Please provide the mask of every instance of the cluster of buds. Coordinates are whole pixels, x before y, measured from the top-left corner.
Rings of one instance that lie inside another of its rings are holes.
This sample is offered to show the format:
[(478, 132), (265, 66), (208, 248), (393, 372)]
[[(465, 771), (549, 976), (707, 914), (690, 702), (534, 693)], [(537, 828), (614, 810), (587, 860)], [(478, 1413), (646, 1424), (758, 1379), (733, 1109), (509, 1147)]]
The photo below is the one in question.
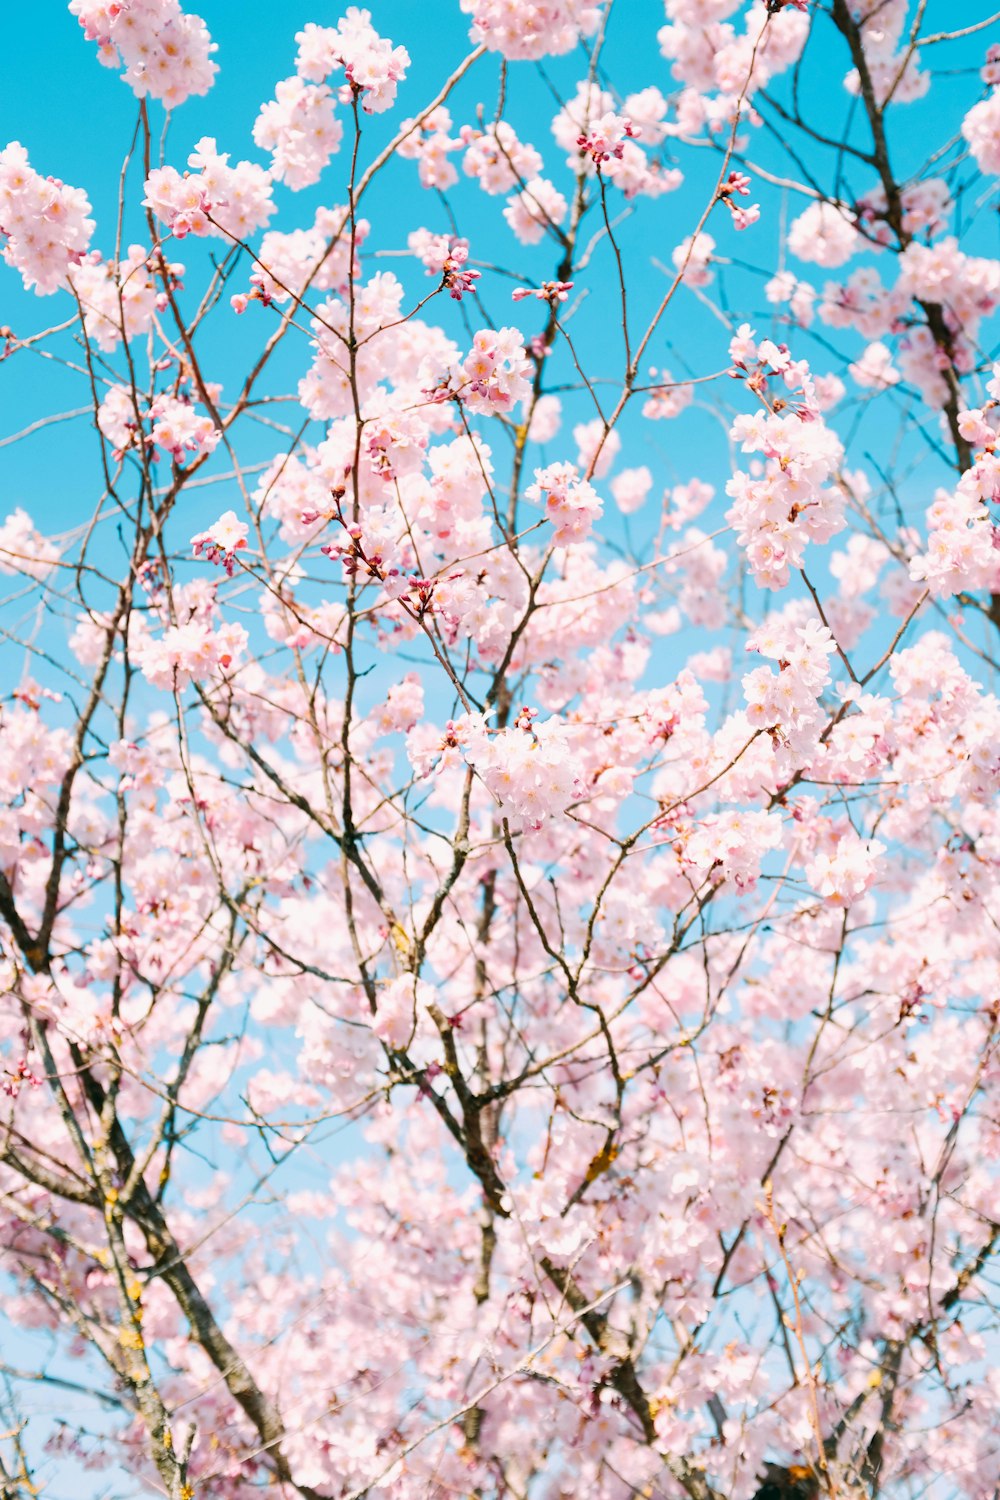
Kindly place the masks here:
[(405, 590), (397, 595), (400, 600), (409, 605), (418, 620), (431, 611), (435, 579), (413, 578), (406, 581)]
[(339, 487), (330, 490), (333, 501), (333, 507), (323, 511), (313, 508), (301, 511), (299, 515), (300, 523), (304, 526), (313, 526), (322, 522), (327, 523), (334, 519), (343, 522), (341, 504), (346, 492), (345, 488)]
[(788, 345), (767, 339), (756, 342), (748, 325), (743, 324), (730, 344), (731, 367), (727, 372), (732, 378), (744, 381), (748, 388), (765, 402), (772, 413), (777, 415), (786, 410), (789, 404), (784, 398), (769, 396), (769, 382), (779, 377), (787, 389), (799, 392), (801, 399), (791, 405), (791, 411), (803, 421), (814, 421), (817, 415), (813, 382), (805, 361), (793, 361)]
[(146, 593), (151, 596), (157, 594), (163, 589), (164, 581), (162, 561), (158, 558), (146, 559), (138, 568), (136, 574), (137, 581)]
[(376, 553), (369, 556), (365, 553), (363, 542), (363, 532), (361, 526), (345, 524), (345, 531), (348, 539), (345, 544), (330, 543), (319, 548), (322, 554), (341, 561), (346, 577), (354, 577), (364, 573), (371, 578), (384, 579), (383, 560), (380, 554)]
[(459, 402), (460, 398), (453, 386), (450, 374), (446, 374), (441, 376), (433, 386), (421, 388), (421, 395), (430, 405), (440, 405), (453, 400)]
[(203, 556), (212, 565), (222, 565), (228, 577), (232, 577), (235, 570), (236, 552), (247, 547), (247, 525), (239, 520), (231, 509), (210, 527), (192, 538), (193, 556), (198, 557)]
[(661, 741), (665, 744), (673, 735), (681, 721), (678, 714), (670, 710), (665, 710), (654, 717), (651, 726), (649, 737), (651, 744)]
[(246, 309), (250, 301), (258, 301), (265, 307), (272, 305), (273, 297), (265, 284), (264, 275), (260, 272), (255, 272), (250, 277), (251, 289), (250, 293), (238, 293), (233, 295), (230, 300), (233, 310), (238, 314), (242, 314)]
[(480, 278), (481, 274), (478, 270), (466, 267), (469, 251), (467, 242), (460, 240), (454, 240), (451, 245), (448, 255), (443, 264), (443, 287), (447, 289), (452, 299), (460, 302), (465, 294), (473, 290), (475, 282)]
[[(405, 577), (397, 567), (385, 567), (385, 560), (380, 552), (366, 553), (362, 527), (345, 521), (340, 505), (344, 492), (335, 490), (333, 494), (337, 518), (346, 533), (346, 542), (325, 544), (319, 549), (324, 556), (341, 561), (346, 577), (368, 577), (382, 583), (388, 596), (409, 608), (416, 619), (420, 619), (431, 610), (435, 581), (431, 579)], [(320, 519), (319, 514), (308, 513), (311, 519)]]
[(642, 131), (627, 118), (609, 114), (592, 125), (589, 134), (578, 135), (576, 143), (582, 153), (589, 156), (597, 167), (613, 158), (621, 160), (624, 154), (625, 139), (638, 139)]
[(33, 711), (39, 711), (42, 701), (50, 701), (54, 703), (62, 702), (62, 695), (43, 687), (32, 678), (26, 678), (13, 692), (11, 696), (16, 701), (20, 702)]
[(751, 189), (751, 180), (748, 175), (733, 170), (719, 189), (718, 200), (724, 202), (732, 215), (735, 230), (743, 230), (759, 220), (760, 216), (760, 207), (757, 203), (746, 207), (738, 205), (734, 200), (734, 195), (749, 196)]
[(0, 1084), (0, 1090), (11, 1099), (17, 1098), (24, 1083), (36, 1089), (44, 1085), (43, 1077), (36, 1075), (31, 1069), (26, 1058), (21, 1058), (14, 1069), (5, 1069)]
[(573, 286), (574, 282), (550, 281), (541, 284), (538, 288), (520, 287), (515, 289), (512, 293), (512, 300), (516, 302), (531, 297), (548, 302), (553, 306), (566, 301), (569, 293)]
[(346, 526), (343, 515), (342, 504), (347, 490), (344, 484), (331, 488), (330, 493), (333, 504), (331, 509), (323, 512), (315, 509), (306, 510), (300, 513), (300, 520), (303, 525), (311, 525), (323, 520), (327, 521), (334, 519)]

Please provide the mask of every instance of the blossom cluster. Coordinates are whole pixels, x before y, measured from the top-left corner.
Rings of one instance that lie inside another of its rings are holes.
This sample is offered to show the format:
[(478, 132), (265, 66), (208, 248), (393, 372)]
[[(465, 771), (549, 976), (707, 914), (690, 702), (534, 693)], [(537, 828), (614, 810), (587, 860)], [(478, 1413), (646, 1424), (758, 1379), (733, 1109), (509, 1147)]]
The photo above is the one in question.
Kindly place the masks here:
[(959, 426), (962, 436), (977, 449), (972, 465), (962, 475), (954, 492), (939, 488), (927, 512), (927, 550), (913, 557), (909, 576), (925, 583), (935, 597), (951, 597), (964, 589), (1000, 592), (1000, 530), (991, 518), (990, 505), (1000, 503), (1000, 457), (997, 453), (998, 435), (996, 426), (989, 419), (1000, 400), (1000, 366), (995, 365), (987, 389), (992, 398), (988, 409), (976, 408), (960, 413)]
[(584, 540), (593, 524), (603, 514), (603, 504), (589, 481), (580, 478), (578, 468), (573, 463), (556, 463), (535, 471), (535, 483), (526, 490), (526, 498), (545, 504), (546, 519), (554, 525), (553, 543), (558, 546), (565, 546)]
[(140, 99), (148, 96), (163, 102), (167, 108), (177, 107), (193, 96), (204, 95), (211, 87), (219, 68), (211, 58), (215, 48), (202, 17), (184, 12), (177, 0), (98, 0), (69, 0), (69, 11), (77, 17), (88, 41), (96, 42), (99, 61), (108, 68), (124, 66), (123, 79)]
[(182, 173), (169, 166), (153, 169), (146, 181), (145, 203), (177, 239), (190, 234), (243, 240), (267, 223), (274, 211), (269, 173), (255, 164), (245, 160), (230, 168), (228, 154), (219, 154), (214, 138), (201, 138), (188, 158), (189, 171)]
[(530, 366), (519, 331), (509, 327), (496, 330), (481, 330), (475, 334), (471, 351), (463, 362), (463, 398), (467, 407), (477, 413), (508, 412), (530, 392), (529, 376)]
[[(762, 410), (737, 416), (730, 433), (744, 453), (761, 453), (765, 461), (760, 477), (738, 471), (726, 486), (734, 503), (727, 515), (759, 585), (775, 590), (788, 584), (791, 568), (801, 568), (807, 543), (828, 541), (843, 525), (843, 494), (831, 485), (843, 453), (837, 436), (826, 426), (816, 404), (813, 384), (805, 361), (793, 361), (788, 351), (764, 339), (758, 346), (748, 325), (743, 325), (729, 348), (735, 371), (762, 400)], [(802, 399), (786, 410), (767, 406), (766, 391), (775, 378)]]
[(460, 0), (461, 10), (472, 17), (471, 37), (511, 60), (536, 60), (547, 55), (567, 53), (581, 37), (592, 35), (600, 22), (603, 0)]
[(31, 167), (25, 148), (15, 141), (0, 150), (0, 236), (4, 260), (20, 272), (26, 288), (46, 296), (67, 285), (69, 269), (84, 260), (95, 225), (89, 216), (90, 204), (85, 193), (51, 177), (43, 177)]
[(512, 728), (490, 731), (482, 715), (468, 714), (450, 724), (445, 736), (453, 738), (506, 814), (522, 827), (539, 829), (550, 816), (563, 813), (584, 788), (574, 762), (571, 737), (565, 725), (557, 718), (539, 719), (535, 710), (523, 708)]
[[(158, 282), (147, 250), (140, 244), (129, 245), (126, 258), (117, 264), (107, 261), (96, 251), (90, 252), (72, 271), (70, 279), (74, 295), (79, 298), (86, 332), (100, 350), (110, 353), (122, 340), (130, 340), (148, 332), (156, 316), (168, 307), (169, 295)], [(184, 266), (170, 262), (167, 274), (171, 291), (180, 287)]]
[(112, 385), (98, 408), (97, 419), (99, 430), (111, 445), (116, 461), (134, 447), (145, 448), (154, 454), (161, 449), (176, 462), (183, 463), (214, 450), (221, 435), (210, 415), (198, 412), (190, 395), (160, 394), (149, 403), (139, 402), (125, 385)]
[(310, 22), (296, 37), (299, 47), (296, 63), (297, 74), (317, 85), (329, 75), (343, 69), (351, 90), (357, 91), (365, 113), (379, 113), (390, 109), (395, 101), (398, 83), (405, 79), (410, 60), (407, 50), (379, 36), (371, 24), (371, 13), (367, 10), (351, 6), (335, 28), (322, 27)]
[(246, 523), (240, 522), (233, 511), (227, 511), (211, 526), (191, 539), (195, 557), (203, 555), (209, 563), (223, 565), (227, 575), (231, 577), (234, 571), (236, 553), (247, 546), (248, 527)]

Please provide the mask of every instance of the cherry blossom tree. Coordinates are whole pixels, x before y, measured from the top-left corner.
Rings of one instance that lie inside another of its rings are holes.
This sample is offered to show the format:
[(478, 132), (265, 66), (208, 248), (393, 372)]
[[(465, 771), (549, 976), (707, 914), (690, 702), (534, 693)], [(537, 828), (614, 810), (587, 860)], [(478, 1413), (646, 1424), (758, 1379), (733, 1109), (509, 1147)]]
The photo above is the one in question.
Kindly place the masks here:
[[(81, 508), (54, 516), (48, 494), (5, 490), (0, 547), (7, 674), (0, 718), (0, 1251), (7, 1290), (2, 1495), (129, 1493), (201, 1498), (735, 1500), (1000, 1495), (998, 1331), (1000, 923), (1000, 532), (1000, 366), (993, 363), (1000, 121), (1000, 15), (906, 0), (668, 0), (664, 18), (637, 0), (432, 0), (411, 22), (460, 40), (460, 63), (432, 77), (370, 11), (350, 7), (286, 36), (273, 12), (274, 96), (185, 147), (184, 110), (238, 64), (176, 0), (69, 0), (96, 99), (132, 90), (134, 135), (94, 146), (94, 184), (70, 187), (15, 141), (0, 153), (0, 234), (7, 287), (24, 280), (0, 375), (31, 391), (35, 415), (4, 447), (52, 432), (50, 382), (72, 377), (88, 471), (66, 479)], [(38, 1389), (89, 1393), (86, 1419), (29, 1414)], [(110, 220), (90, 206), (100, 172), (118, 197)]]

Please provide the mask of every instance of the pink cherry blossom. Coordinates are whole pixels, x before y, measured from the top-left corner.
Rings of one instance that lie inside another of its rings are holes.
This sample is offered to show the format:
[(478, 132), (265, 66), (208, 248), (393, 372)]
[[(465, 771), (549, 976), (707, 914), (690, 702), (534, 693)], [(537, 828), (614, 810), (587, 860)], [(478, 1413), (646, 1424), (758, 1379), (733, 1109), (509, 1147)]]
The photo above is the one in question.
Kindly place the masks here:
[(994, 88), (986, 99), (981, 100), (971, 108), (962, 123), (962, 132), (981, 171), (995, 175), (1000, 173), (1000, 90)]
[(621, 449), (621, 438), (616, 430), (607, 431), (603, 422), (599, 418), (573, 427), (573, 438), (577, 446), (576, 463), (580, 470), (587, 471), (589, 477), (600, 479), (607, 475)]
[(239, 520), (232, 510), (225, 512), (211, 527), (191, 538), (195, 557), (204, 555), (207, 561), (214, 564), (222, 563), (228, 575), (232, 576), (235, 565), (235, 553), (247, 545), (248, 526)]
[(243, 239), (267, 223), (274, 211), (269, 174), (256, 165), (245, 161), (230, 169), (228, 154), (218, 154), (214, 138), (203, 138), (188, 159), (192, 172), (179, 173), (172, 167), (155, 168), (147, 178), (145, 202), (179, 239), (189, 233)]
[(633, 513), (641, 508), (653, 486), (653, 475), (646, 465), (635, 468), (622, 470), (611, 482), (610, 488), (616, 503), (621, 511), (626, 514)]
[(0, 235), (4, 260), (20, 272), (26, 288), (47, 296), (66, 284), (69, 269), (82, 261), (87, 251), (95, 224), (88, 216), (91, 206), (85, 194), (53, 178), (43, 178), (30, 166), (26, 150), (16, 140), (0, 151)]
[(177, 0), (77, 0), (70, 0), (69, 11), (78, 18), (87, 40), (98, 43), (98, 59), (105, 67), (124, 67), (123, 79), (140, 99), (148, 95), (172, 109), (193, 96), (205, 95), (212, 86), (218, 67), (211, 57), (216, 48), (201, 17), (184, 12)]
[(709, 268), (715, 246), (715, 240), (706, 233), (700, 231), (696, 236), (687, 238), (672, 251), (673, 263), (685, 282), (692, 286), (704, 286), (709, 284), (713, 274)]
[(358, 92), (362, 109), (367, 113), (382, 113), (395, 103), (397, 84), (405, 78), (410, 59), (406, 49), (380, 37), (371, 24), (371, 12), (351, 5), (335, 28), (322, 27), (310, 22), (296, 37), (300, 47), (296, 64), (298, 75), (314, 84), (321, 84), (326, 77), (342, 68), (351, 88)]
[(568, 52), (581, 36), (590, 36), (598, 25), (601, 14), (601, 0), (544, 0), (460, 0), (460, 9), (472, 18), (472, 37), (511, 59), (537, 59), (543, 56)]
[(21, 507), (6, 516), (0, 528), (0, 572), (9, 575), (22, 575), (40, 580), (50, 575), (59, 557), (59, 549), (35, 528), (29, 515)]
[(286, 182), (289, 187), (298, 190), (316, 182), (332, 156), (339, 148), (343, 137), (343, 126), (335, 116), (333, 95), (327, 85), (306, 83), (295, 75), (277, 83), (274, 99), (263, 106), (253, 128), (254, 143), (272, 154), (271, 173), (275, 180)]
[(535, 483), (526, 490), (526, 497), (544, 504), (547, 518), (556, 528), (553, 540), (556, 545), (563, 546), (580, 541), (587, 535), (593, 522), (601, 516), (603, 509), (600, 499), (587, 480), (579, 478), (579, 471), (576, 465), (565, 463), (556, 463), (535, 471)]
[[(109, 352), (124, 339), (131, 339), (149, 330), (157, 313), (162, 312), (168, 302), (167, 294), (158, 286), (149, 263), (148, 252), (139, 244), (129, 246), (126, 259), (118, 265), (105, 261), (97, 251), (91, 251), (70, 273), (69, 279), (84, 311), (84, 324), (88, 334), (102, 351)], [(177, 262), (168, 267), (172, 290), (181, 283), (184, 267)]]
[(140, 643), (136, 653), (137, 662), (144, 675), (153, 686), (168, 689), (181, 689), (193, 680), (197, 681), (233, 666), (246, 649), (247, 632), (240, 624), (224, 623), (216, 629), (201, 621), (193, 620), (187, 623), (169, 627), (161, 637), (149, 639)]
[(567, 200), (548, 180), (538, 177), (527, 180), (524, 189), (510, 198), (504, 211), (504, 218), (520, 242), (524, 244), (536, 244), (542, 239), (547, 227), (560, 225), (564, 221), (568, 208)]
[(867, 346), (860, 359), (848, 366), (852, 377), (857, 384), (865, 388), (894, 385), (900, 380), (900, 373), (892, 365), (891, 351), (880, 341), (875, 341)]
[(824, 203), (815, 203), (808, 208), (793, 221), (788, 231), (788, 247), (798, 259), (829, 268), (839, 266), (848, 260), (858, 247), (858, 235), (847, 213), (836, 206)]
[(476, 412), (507, 411), (526, 396), (529, 390), (527, 375), (529, 365), (518, 330), (511, 328), (495, 330), (482, 330), (475, 335), (472, 348), (463, 365), (466, 387), (464, 399), (471, 410)]

